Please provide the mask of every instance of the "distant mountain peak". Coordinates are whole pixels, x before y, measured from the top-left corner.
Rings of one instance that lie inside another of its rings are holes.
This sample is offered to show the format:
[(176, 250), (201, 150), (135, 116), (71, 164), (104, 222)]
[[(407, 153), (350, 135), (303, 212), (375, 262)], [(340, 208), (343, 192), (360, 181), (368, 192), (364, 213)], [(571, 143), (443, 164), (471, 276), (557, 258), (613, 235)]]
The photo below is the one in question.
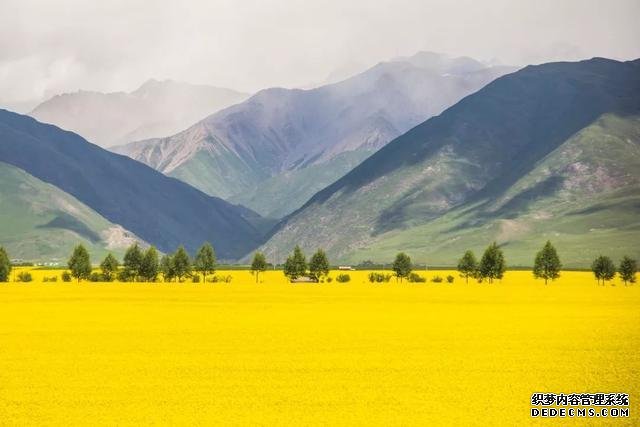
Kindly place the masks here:
[(136, 89), (131, 92), (132, 93), (152, 89), (157, 87), (163, 85), (174, 83), (173, 81), (169, 80), (161, 80), (153, 78), (150, 78), (143, 83)]
[(106, 147), (117, 145), (136, 140), (169, 135), (184, 129), (196, 122), (221, 109), (246, 99), (248, 95), (227, 89), (204, 85), (197, 85), (171, 80), (149, 79), (132, 92), (118, 92), (106, 93), (82, 90), (76, 92), (57, 95), (35, 107), (30, 115), (44, 122), (56, 124), (62, 128), (74, 131), (96, 144)]
[(487, 68), (486, 64), (467, 56), (454, 57), (449, 55), (428, 51), (421, 51), (411, 56), (405, 57), (396, 57), (391, 62), (408, 62), (414, 66), (430, 70), (440, 74), (454, 74), (459, 75), (481, 70)]

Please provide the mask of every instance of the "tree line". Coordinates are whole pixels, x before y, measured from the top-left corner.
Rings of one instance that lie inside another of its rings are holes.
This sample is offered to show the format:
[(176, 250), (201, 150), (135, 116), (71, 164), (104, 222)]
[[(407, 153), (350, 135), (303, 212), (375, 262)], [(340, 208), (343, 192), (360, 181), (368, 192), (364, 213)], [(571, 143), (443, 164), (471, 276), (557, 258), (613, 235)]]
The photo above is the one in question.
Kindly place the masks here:
[[(163, 281), (182, 281), (186, 278), (206, 282), (208, 276), (215, 274), (217, 263), (215, 251), (210, 243), (204, 242), (192, 259), (182, 245), (173, 253), (161, 255), (153, 245), (143, 250), (136, 242), (126, 250), (121, 264), (110, 252), (99, 265), (100, 273), (93, 271), (89, 252), (82, 244), (75, 247), (68, 261), (69, 275), (77, 280), (112, 281), (116, 279), (123, 282), (134, 281), (155, 282), (161, 274)], [(461, 277), (468, 283), (469, 279), (490, 282), (502, 279), (506, 270), (506, 263), (503, 251), (494, 241), (485, 250), (479, 262), (472, 251), (467, 250), (457, 264), (457, 269)], [(330, 263), (326, 254), (322, 249), (318, 249), (308, 261), (300, 247), (296, 246), (283, 265), (284, 275), (291, 281), (302, 278), (317, 282), (329, 280)], [(594, 260), (591, 267), (598, 284), (612, 280), (617, 273), (625, 284), (636, 282), (637, 261), (627, 256), (623, 257), (617, 269), (610, 257), (601, 255)], [(562, 266), (559, 255), (552, 243), (548, 240), (541, 250), (537, 252), (534, 261), (533, 274), (536, 279), (542, 279), (547, 283), (559, 278)], [(405, 252), (399, 252), (392, 265), (394, 275), (401, 283), (404, 278), (411, 281), (413, 268), (411, 259)], [(258, 283), (260, 274), (270, 266), (263, 252), (255, 252), (250, 268)], [(0, 282), (8, 282), (12, 267), (9, 256), (4, 248), (0, 246)], [(349, 281), (344, 276), (341, 281)]]
[(112, 281), (116, 279), (125, 282), (131, 281), (154, 282), (158, 280), (158, 275), (162, 275), (164, 281), (181, 281), (186, 277), (193, 277), (195, 272), (201, 274), (204, 281), (208, 275), (215, 273), (216, 263), (216, 254), (210, 243), (204, 243), (199, 249), (193, 261), (183, 246), (178, 247), (174, 253), (166, 254), (161, 257), (155, 247), (151, 246), (144, 250), (135, 242), (126, 250), (121, 264), (110, 252), (99, 265), (101, 273), (93, 272), (89, 253), (82, 244), (75, 247), (67, 263), (71, 276), (77, 280), (90, 279), (92, 274), (100, 274), (99, 281)]
[[(468, 282), (469, 278), (473, 278), (479, 281), (486, 279), (491, 282), (495, 279), (502, 279), (506, 266), (503, 254), (494, 241), (485, 251), (482, 258), (478, 264), (473, 251), (467, 251), (459, 261), (457, 268), (463, 278)], [(617, 271), (625, 285), (636, 282), (637, 261), (627, 256), (623, 257), (617, 270), (613, 262), (609, 257), (600, 255), (591, 264), (591, 269), (595, 276), (598, 283), (604, 285), (606, 280), (613, 280)], [(544, 279), (545, 285), (559, 277), (562, 266), (558, 253), (549, 240), (536, 255), (532, 273), (536, 279)]]

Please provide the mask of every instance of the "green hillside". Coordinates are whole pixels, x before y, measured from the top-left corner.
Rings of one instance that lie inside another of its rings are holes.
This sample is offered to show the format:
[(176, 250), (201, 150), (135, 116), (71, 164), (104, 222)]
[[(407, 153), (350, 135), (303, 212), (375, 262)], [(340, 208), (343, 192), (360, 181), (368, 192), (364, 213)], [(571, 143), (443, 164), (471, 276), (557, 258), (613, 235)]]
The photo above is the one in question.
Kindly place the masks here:
[(607, 115), (571, 138), (548, 156), (497, 200), (493, 199), (456, 209), (433, 221), (409, 229), (389, 232), (378, 236), (368, 248), (356, 249), (344, 259), (354, 263), (368, 259), (391, 260), (399, 248), (405, 248), (419, 260), (434, 265), (449, 265), (459, 257), (465, 249), (473, 249), (479, 254), (490, 240), (496, 240), (501, 243), (512, 265), (531, 265), (534, 253), (548, 240), (552, 240), (560, 252), (567, 267), (586, 267), (598, 254), (605, 253), (619, 260), (624, 254), (640, 259), (640, 123), (640, 116), (624, 118)]
[(131, 242), (132, 235), (121, 228), (111, 223), (74, 198), (55, 187), (40, 180), (13, 166), (0, 162), (0, 206), (0, 244), (7, 249), (12, 259), (53, 262), (67, 262), (62, 255), (69, 253), (76, 244), (82, 243), (89, 249), (95, 263), (109, 251), (120, 254), (126, 245)]
[[(241, 204), (257, 211), (260, 215), (270, 218), (281, 218), (292, 212), (292, 206), (297, 207), (301, 206), (309, 199), (309, 195), (314, 194), (344, 175), (373, 153), (373, 151), (362, 149), (341, 153), (329, 161), (319, 164), (315, 164), (302, 169), (285, 172), (267, 179), (260, 184), (257, 189), (240, 193), (228, 199), (231, 203)], [(176, 178), (183, 179), (183, 177), (176, 175)]]
[[(227, 199), (238, 191), (245, 193), (255, 187), (256, 183), (267, 178), (267, 174), (261, 173), (259, 165), (255, 163), (246, 163), (223, 147), (215, 146), (212, 150), (200, 150), (177, 168), (166, 174), (178, 179), (208, 194)], [(230, 179), (234, 182), (234, 187), (229, 186)]]
[(531, 265), (534, 252), (549, 238), (558, 245), (567, 266), (586, 266), (597, 253), (640, 256), (640, 61), (618, 62), (598, 58), (577, 63), (555, 63), (531, 67), (501, 78), (390, 143), (341, 179), (317, 194), (302, 208), (280, 224), (264, 248), (269, 255), (285, 254), (297, 243), (308, 251), (323, 246), (335, 260), (356, 263), (363, 260), (389, 261), (398, 250), (405, 250), (421, 262), (452, 265), (467, 248), (479, 251), (494, 239), (503, 246), (511, 265)]

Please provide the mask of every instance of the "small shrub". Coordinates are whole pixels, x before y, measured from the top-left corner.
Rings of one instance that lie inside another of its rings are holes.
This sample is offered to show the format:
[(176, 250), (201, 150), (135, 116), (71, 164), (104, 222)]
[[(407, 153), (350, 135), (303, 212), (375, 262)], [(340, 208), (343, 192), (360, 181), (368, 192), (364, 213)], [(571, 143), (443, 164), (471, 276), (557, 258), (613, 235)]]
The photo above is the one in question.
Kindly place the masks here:
[(67, 271), (64, 271), (61, 276), (63, 282), (71, 282), (72, 278), (71, 274)]
[(426, 282), (426, 278), (425, 278), (421, 276), (416, 273), (412, 272), (413, 273), (410, 273), (408, 277), (408, 281), (412, 283), (422, 283)]
[(92, 272), (89, 277), (88, 280), (91, 282), (102, 282), (103, 280), (103, 275), (97, 272)]
[(219, 283), (217, 282), (226, 283), (231, 283), (232, 279), (232, 275), (221, 276), (223, 275), (215, 275), (212, 277), (207, 279), (207, 282), (214, 283)]
[(371, 283), (385, 283), (389, 282), (393, 275), (389, 274), (384, 274), (375, 272), (371, 272), (370, 274), (369, 272), (368, 278)]
[(57, 282), (57, 276), (45, 277), (47, 276), (43, 277), (43, 282)]
[(328, 283), (331, 283), (333, 281), (332, 277), (327, 276), (329, 277), (326, 278), (326, 282)]
[(31, 282), (33, 279), (31, 273), (24, 271), (22, 272), (20, 272), (17, 276), (17, 281), (20, 282)]
[(452, 275), (448, 275), (446, 278), (447, 283), (453, 283), (454, 281), (454, 277)]
[(131, 277), (130, 273), (126, 270), (122, 270), (118, 272), (116, 276), (118, 281), (121, 282), (129, 282), (132, 277)]
[(384, 279), (384, 275), (380, 273), (373, 272), (368, 275), (368, 277), (370, 282), (373, 283), (382, 283)]
[(200, 283), (200, 276), (198, 275), (194, 275), (190, 278), (192, 279), (192, 283)]
[(345, 283), (350, 281), (350, 279), (351, 279), (349, 274), (340, 274), (336, 277), (336, 281), (340, 283)]
[(442, 277), (438, 276), (434, 276), (431, 281), (435, 283), (441, 283), (443, 281)]

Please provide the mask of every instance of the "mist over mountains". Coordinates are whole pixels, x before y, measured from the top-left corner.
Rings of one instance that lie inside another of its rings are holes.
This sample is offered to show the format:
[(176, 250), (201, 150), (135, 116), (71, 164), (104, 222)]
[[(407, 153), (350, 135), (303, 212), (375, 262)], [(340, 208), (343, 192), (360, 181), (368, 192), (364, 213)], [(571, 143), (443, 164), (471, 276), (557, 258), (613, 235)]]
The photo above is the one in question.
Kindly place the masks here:
[(488, 67), (470, 58), (454, 58), (430, 52), (420, 52), (414, 56), (381, 63), (344, 81), (309, 90), (273, 88), (261, 91), (245, 101), (210, 116), (184, 131), (170, 137), (137, 142), (113, 149), (171, 176), (178, 178), (209, 194), (242, 204), (267, 217), (281, 217), (301, 206), (311, 195), (334, 181), (391, 140), (426, 119), (442, 111), (499, 76), (515, 70), (511, 67)]
[(43, 122), (54, 124), (62, 128), (76, 132), (91, 142), (103, 147), (107, 147), (132, 141), (171, 134), (184, 129), (213, 112), (246, 99), (249, 95), (232, 90), (204, 85), (196, 85), (168, 80), (162, 81), (151, 79), (132, 92), (122, 92), (106, 93), (86, 91), (57, 95), (34, 108), (29, 115)]

